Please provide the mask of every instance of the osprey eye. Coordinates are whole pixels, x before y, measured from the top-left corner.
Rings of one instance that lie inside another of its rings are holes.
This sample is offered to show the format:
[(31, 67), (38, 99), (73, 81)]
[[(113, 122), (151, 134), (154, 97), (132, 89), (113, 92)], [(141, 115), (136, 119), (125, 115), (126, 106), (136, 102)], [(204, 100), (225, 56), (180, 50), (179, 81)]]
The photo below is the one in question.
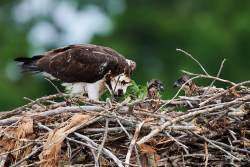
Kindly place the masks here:
[(127, 82), (123, 80), (124, 81), (121, 81), (122, 86), (123, 85), (127, 84)]

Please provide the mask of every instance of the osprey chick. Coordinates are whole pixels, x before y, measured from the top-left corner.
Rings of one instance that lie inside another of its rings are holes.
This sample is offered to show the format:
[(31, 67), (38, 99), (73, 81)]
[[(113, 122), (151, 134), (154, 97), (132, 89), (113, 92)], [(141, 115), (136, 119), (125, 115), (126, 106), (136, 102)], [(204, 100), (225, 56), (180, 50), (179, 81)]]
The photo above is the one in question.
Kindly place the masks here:
[(183, 89), (185, 93), (186, 96), (190, 96), (203, 95), (204, 93), (209, 94), (215, 93), (225, 90), (221, 88), (217, 88), (213, 86), (214, 87), (206, 87), (198, 86), (192, 81), (188, 75), (183, 75), (182, 77), (177, 80), (174, 84), (174, 87), (182, 88), (181, 87), (183, 84)]
[(174, 88), (175, 87), (181, 88), (183, 85), (183, 89), (184, 91), (186, 96), (189, 96), (196, 95), (197, 88), (196, 84), (191, 81), (193, 80), (190, 80), (190, 77), (186, 75), (183, 75), (182, 77), (177, 80), (174, 84)]
[(147, 84), (147, 94), (148, 98), (153, 99), (160, 99), (160, 92), (163, 91), (164, 91), (164, 87), (162, 82), (159, 80), (157, 79), (154, 79), (150, 80)]
[(136, 66), (136, 64), (134, 61), (126, 59), (120, 54), (111, 48), (100, 46), (88, 44), (81, 44), (77, 45), (72, 45), (52, 50), (49, 51), (41, 55), (35, 56), (31, 58), (23, 58), (25, 57), (16, 58), (15, 61), (19, 63), (24, 71), (41, 72), (45, 77), (49, 77), (51, 79), (61, 80), (68, 91), (70, 91), (70, 95), (77, 96), (87, 93), (90, 99), (98, 100), (99, 96), (105, 91), (106, 87), (114, 96), (122, 96), (125, 92), (131, 81), (130, 77)]
[(164, 87), (162, 82), (161, 81), (156, 79), (153, 79), (148, 82), (147, 83), (147, 92), (146, 101), (143, 101), (139, 103), (135, 106), (135, 109), (140, 110), (146, 111), (149, 112), (153, 112), (157, 110), (160, 106), (161, 102), (160, 92), (164, 91)]

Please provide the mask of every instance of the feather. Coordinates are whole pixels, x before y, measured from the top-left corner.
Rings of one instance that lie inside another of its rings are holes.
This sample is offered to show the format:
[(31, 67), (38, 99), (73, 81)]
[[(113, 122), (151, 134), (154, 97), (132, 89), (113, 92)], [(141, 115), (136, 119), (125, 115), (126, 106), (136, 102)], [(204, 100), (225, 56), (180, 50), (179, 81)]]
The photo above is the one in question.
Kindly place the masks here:
[(36, 60), (37, 61), (43, 57), (44, 56), (39, 55), (38, 56), (34, 56), (30, 58), (24, 57), (15, 58), (14, 61), (16, 61), (21, 68), (22, 68), (22, 72), (30, 72), (28, 71), (34, 72), (38, 72), (41, 70), (36, 66), (35, 62), (36, 64)]

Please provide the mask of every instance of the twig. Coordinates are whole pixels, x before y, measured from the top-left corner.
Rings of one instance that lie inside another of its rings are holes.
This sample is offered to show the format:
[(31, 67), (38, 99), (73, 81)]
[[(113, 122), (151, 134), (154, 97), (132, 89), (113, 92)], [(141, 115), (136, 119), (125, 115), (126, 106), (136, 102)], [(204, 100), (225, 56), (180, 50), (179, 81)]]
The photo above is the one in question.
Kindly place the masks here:
[(193, 132), (190, 132), (193, 134), (200, 138), (201, 138), (212, 145), (218, 149), (222, 151), (228, 155), (232, 158), (237, 160), (240, 161), (240, 158), (238, 158), (233, 155), (227, 151), (225, 150), (221, 147), (215, 144), (215, 143), (204, 136), (199, 135)]
[(60, 90), (49, 78), (45, 78), (45, 80), (47, 80), (56, 90), (59, 94), (63, 94)]
[(188, 147), (180, 142), (172, 136), (166, 131), (165, 130), (165, 134), (173, 140), (179, 145), (183, 148), (187, 155), (188, 153), (189, 155), (189, 153), (188, 149), (187, 151)]
[(250, 154), (250, 150), (238, 148), (233, 146), (230, 146), (224, 143), (216, 141), (213, 141), (214, 143), (223, 147), (234, 151), (241, 152), (245, 153)]
[(122, 129), (128, 137), (130, 140), (132, 137), (128, 132), (124, 126), (122, 124), (118, 118), (116, 119), (119, 125), (120, 125)]
[(217, 94), (214, 96), (210, 98), (209, 98), (203, 102), (199, 104), (201, 105), (199, 106), (203, 106), (211, 101), (216, 99), (221, 96), (224, 95), (229, 92), (237, 88), (238, 87), (248, 84), (250, 84), (250, 81), (245, 81), (240, 83), (239, 83), (226, 90), (222, 92)]
[[(92, 140), (86, 136), (83, 135), (76, 132), (73, 132), (73, 134), (81, 139), (82, 139), (93, 146), (92, 148), (98, 149), (96, 148), (98, 148), (98, 144), (97, 144)], [(109, 156), (109, 157), (115, 161), (118, 166), (119, 167), (125, 167), (121, 164), (123, 163), (113, 154), (108, 150), (105, 148), (102, 149), (104, 154)], [(51, 131), (51, 129), (43, 125), (39, 124), (39, 126), (49, 131)], [(72, 141), (76, 141), (74, 139), (67, 137), (65, 138)], [(83, 144), (87, 146), (89, 146), (84, 143)]]
[(5, 167), (6, 166), (6, 162), (8, 157), (7, 153), (6, 155), (0, 155), (0, 167)]
[(40, 162), (35, 162), (31, 164), (22, 166), (23, 167), (32, 167), (37, 166), (46, 161), (38, 161)]
[(140, 160), (140, 154), (139, 156), (138, 146), (136, 145), (135, 144), (134, 148), (137, 161), (139, 167), (142, 167)]
[[(105, 132), (105, 128), (86, 128), (85, 127), (84, 132), (91, 133)], [(108, 128), (108, 131), (111, 132), (118, 132), (123, 131), (123, 128), (121, 127), (111, 127), (113, 128)], [(124, 127), (124, 128), (127, 132), (127, 130), (131, 130), (134, 128), (132, 127)]]
[(90, 149), (94, 158), (95, 163), (95, 167), (99, 167), (100, 165), (99, 164), (99, 160), (98, 159), (100, 158), (98, 158), (94, 149)]
[(183, 70), (182, 71), (183, 73), (191, 76), (200, 76), (200, 78), (204, 78), (216, 80), (224, 83), (227, 83), (233, 86), (237, 84), (231, 81), (227, 80), (212, 76), (208, 76), (203, 74), (197, 74), (193, 73)]
[(14, 149), (10, 151), (3, 153), (0, 154), (0, 157), (4, 155), (16, 152), (28, 147), (34, 144), (32, 143), (30, 143), (28, 144), (16, 149)]
[[(222, 70), (222, 69), (224, 65), (224, 62), (227, 60), (225, 59), (224, 58), (221, 64), (218, 72), (216, 76), (217, 79), (220, 75)], [(214, 79), (211, 83), (208, 88), (203, 94), (204, 97), (207, 93), (208, 91), (209, 93), (209, 91), (216, 81), (216, 79)]]
[(209, 166), (208, 165), (208, 158), (209, 160), (208, 151), (208, 147), (207, 142), (204, 143), (205, 155), (205, 167)]
[(9, 167), (17, 167), (23, 162), (27, 160), (32, 156), (38, 153), (43, 147), (44, 146), (41, 146), (37, 148), (28, 155), (23, 158), (19, 161)]
[[(124, 167), (121, 161), (111, 152), (107, 149), (105, 148), (103, 148), (103, 153), (108, 156), (112, 159), (114, 160), (114, 161), (118, 166), (119, 167)], [(98, 147), (98, 144), (97, 144), (92, 140), (86, 136), (83, 135), (78, 133), (74, 132), (74, 136), (75, 135), (80, 138), (90, 143), (95, 147)]]
[(27, 108), (31, 107), (32, 106), (37, 103), (45, 101), (52, 99), (57, 98), (64, 96), (67, 96), (64, 94), (54, 94), (56, 95), (51, 95), (39, 98), (35, 100), (34, 101), (29, 103), (25, 105), (15, 109), (11, 111), (6, 112), (2, 112), (0, 116), (0, 120), (1, 119), (11, 116), (15, 114), (17, 114), (21, 112)]
[(208, 76), (210, 76), (205, 69), (198, 60), (193, 57), (192, 55), (185, 51), (181, 49), (177, 49), (175, 50), (183, 53), (189, 57), (197, 63), (205, 74)]
[(155, 112), (158, 112), (159, 111), (166, 106), (172, 102), (173, 102), (173, 101), (179, 94), (183, 89), (186, 84), (191, 81), (195, 79), (200, 77), (201, 76), (196, 76), (191, 78), (182, 85), (174, 96), (167, 102), (160, 107), (159, 106), (159, 110), (158, 108)]
[[(32, 115), (29, 116), (32, 117), (44, 117), (53, 115), (60, 114), (64, 112), (73, 112), (78, 113), (76, 112), (91, 111), (102, 111), (103, 109), (102, 107), (92, 106), (69, 106), (65, 107), (61, 107), (51, 110), (39, 113), (36, 113)], [(2, 125), (6, 125), (14, 123), (20, 119), (20, 117), (11, 117), (11, 118), (0, 120), (0, 126)]]
[[(135, 133), (132, 139), (129, 147), (128, 150), (125, 160), (125, 163), (128, 163), (126, 164), (130, 163), (130, 158), (134, 147), (137, 139), (139, 135), (141, 128), (145, 122), (144, 121), (142, 122), (138, 125), (137, 125)], [(125, 167), (130, 167), (127, 165), (125, 165)]]
[(220, 109), (224, 107), (223, 105), (219, 105), (217, 106), (212, 108), (201, 110), (186, 114), (183, 115), (175, 118), (171, 121), (168, 121), (158, 127), (150, 132), (147, 136), (145, 136), (138, 141), (137, 143), (138, 145), (142, 144), (146, 142), (151, 138), (160, 132), (168, 126), (169, 126), (173, 123), (186, 119), (192, 117), (202, 114), (209, 112), (210, 112)]
[(102, 152), (102, 150), (104, 146), (106, 139), (107, 139), (108, 131), (109, 119), (106, 119), (105, 130), (102, 142), (98, 149), (97, 158), (97, 162), (99, 159), (100, 155)]

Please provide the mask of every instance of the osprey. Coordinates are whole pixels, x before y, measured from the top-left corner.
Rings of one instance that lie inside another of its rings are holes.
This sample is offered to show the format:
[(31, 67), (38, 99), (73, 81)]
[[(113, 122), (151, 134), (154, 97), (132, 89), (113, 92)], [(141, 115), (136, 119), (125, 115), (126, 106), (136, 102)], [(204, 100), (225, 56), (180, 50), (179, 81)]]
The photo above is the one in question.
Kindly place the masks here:
[(147, 95), (145, 99), (145, 101), (138, 103), (135, 107), (135, 109), (150, 112), (155, 112), (161, 105), (161, 97), (160, 92), (163, 92), (164, 90), (164, 86), (162, 82), (160, 80), (156, 79), (153, 79), (148, 82), (147, 83)]
[(150, 80), (147, 84), (147, 97), (150, 99), (160, 99), (160, 92), (163, 92), (164, 90), (164, 86), (162, 82), (160, 80), (156, 79), (154, 79)]
[(185, 93), (186, 96), (197, 96), (207, 94), (211, 94), (218, 93), (224, 90), (225, 89), (219, 88), (214, 87), (216, 86), (208, 87), (204, 87), (196, 85), (190, 78), (188, 75), (183, 75), (183, 76), (176, 81), (175, 80), (174, 87), (175, 87), (179, 88), (184, 87), (182, 88)]
[(72, 96), (79, 96), (87, 93), (90, 99), (98, 100), (99, 96), (105, 91), (106, 87), (114, 96), (121, 96), (125, 93), (128, 86), (130, 85), (131, 79), (130, 77), (136, 66), (136, 64), (134, 61), (126, 59), (120, 54), (111, 48), (100, 46), (88, 44), (81, 44), (77, 45), (72, 45), (52, 50), (49, 51), (41, 55), (30, 57), (32, 58), (19, 57), (14, 60), (19, 63), (24, 71), (38, 72), (51, 79), (61, 80), (63, 82), (62, 85), (65, 86)]

